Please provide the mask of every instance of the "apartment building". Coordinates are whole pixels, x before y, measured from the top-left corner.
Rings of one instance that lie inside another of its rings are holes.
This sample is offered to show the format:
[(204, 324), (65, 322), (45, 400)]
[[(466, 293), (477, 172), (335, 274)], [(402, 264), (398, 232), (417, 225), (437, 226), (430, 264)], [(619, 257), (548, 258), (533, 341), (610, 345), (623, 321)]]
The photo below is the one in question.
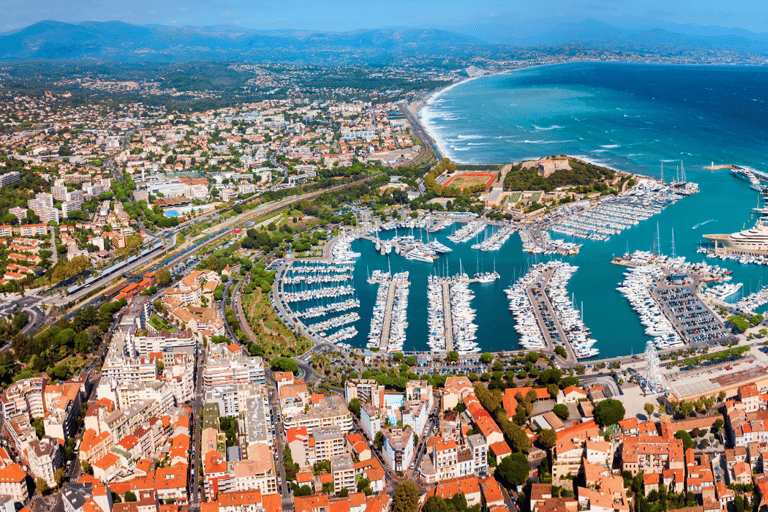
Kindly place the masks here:
[(392, 471), (407, 471), (413, 459), (414, 453), (414, 435), (412, 429), (409, 427), (404, 429), (386, 429), (382, 430), (383, 438), (383, 446), (382, 453), (385, 461)]
[(27, 475), (18, 464), (10, 464), (0, 468), (0, 496), (3, 495), (11, 496), (14, 502), (25, 504), (29, 497), (29, 489), (27, 483)]
[(11, 384), (5, 391), (0, 399), (3, 417), (6, 420), (13, 418), (21, 414), (25, 415), (30, 419), (44, 416), (45, 412), (45, 403), (43, 397), (43, 390), (45, 386), (45, 379), (38, 377), (23, 379)]
[(63, 464), (63, 452), (59, 442), (55, 439), (46, 436), (39, 440), (35, 439), (29, 443), (29, 449), (27, 452), (27, 460), (31, 473), (37, 478), (43, 478), (50, 487), (55, 487), (56, 483), (54, 477), (54, 472)]
[(206, 389), (229, 385), (252, 384), (264, 384), (266, 381), (263, 361), (261, 357), (247, 355), (241, 346), (234, 344), (229, 345), (217, 344), (209, 344), (208, 355), (203, 373), (203, 383)]
[[(351, 430), (353, 425), (352, 416), (345, 403), (343, 398), (339, 396), (319, 396), (315, 395), (307, 412), (303, 408), (299, 410), (294, 406), (290, 408), (290, 417), (283, 409), (284, 425), (285, 429), (304, 426), (310, 432), (317, 428), (327, 426), (337, 426), (344, 432)], [(286, 386), (281, 392), (285, 389), (292, 386)], [(281, 409), (282, 407), (282, 394), (281, 396)]]

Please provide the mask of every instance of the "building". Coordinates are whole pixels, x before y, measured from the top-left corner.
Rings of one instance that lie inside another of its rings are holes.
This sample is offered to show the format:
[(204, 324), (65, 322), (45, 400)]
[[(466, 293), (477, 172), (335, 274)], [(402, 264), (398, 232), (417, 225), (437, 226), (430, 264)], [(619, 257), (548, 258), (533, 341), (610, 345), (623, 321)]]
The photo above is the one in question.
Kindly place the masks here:
[(344, 453), (332, 456), (330, 460), (331, 466), (331, 473), (333, 477), (334, 489), (337, 493), (346, 488), (349, 491), (356, 491), (355, 467), (351, 457), (348, 453)]
[(386, 429), (382, 430), (383, 438), (383, 447), (382, 452), (385, 461), (392, 471), (407, 471), (414, 457), (414, 435), (411, 428), (403, 429)]
[(10, 464), (0, 469), (0, 495), (4, 495), (11, 496), (15, 502), (25, 504), (29, 497), (29, 491), (27, 483), (27, 475), (18, 464)]
[(27, 460), (31, 473), (37, 478), (43, 478), (50, 487), (55, 487), (56, 483), (54, 477), (54, 472), (63, 464), (63, 451), (58, 441), (52, 438), (46, 436), (39, 440), (32, 440), (29, 444), (30, 447), (27, 453)]
[(20, 173), (17, 171), (11, 171), (0, 175), (0, 188), (5, 186), (19, 181), (21, 177)]
[(309, 409), (305, 411), (303, 407), (297, 410), (296, 406), (283, 408), (284, 400), (283, 391), (297, 385), (286, 386), (281, 389), (281, 409), (283, 413), (283, 421), (285, 429), (304, 426), (310, 432), (319, 427), (330, 426), (338, 426), (342, 432), (348, 432), (353, 427), (352, 414), (348, 409), (342, 397), (334, 395), (332, 396), (314, 395), (312, 401), (307, 403)]
[(206, 389), (233, 384), (264, 384), (266, 381), (263, 361), (261, 357), (247, 355), (241, 346), (234, 344), (229, 345), (219, 344), (209, 344), (209, 354), (203, 374), (203, 383)]

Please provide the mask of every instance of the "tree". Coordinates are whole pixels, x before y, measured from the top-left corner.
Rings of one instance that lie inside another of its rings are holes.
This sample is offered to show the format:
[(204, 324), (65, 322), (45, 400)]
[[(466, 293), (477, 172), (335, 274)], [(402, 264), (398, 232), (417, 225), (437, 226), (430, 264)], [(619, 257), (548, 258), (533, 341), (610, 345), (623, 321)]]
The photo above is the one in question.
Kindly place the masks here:
[(131, 491), (127, 491), (124, 495), (124, 503), (136, 502), (137, 500), (137, 496)]
[(57, 486), (57, 487), (61, 487), (65, 481), (66, 477), (66, 473), (63, 468), (58, 468), (54, 473), (54, 479)]
[(348, 405), (349, 410), (358, 417), (360, 416), (360, 412), (361, 404), (360, 400), (356, 398), (355, 398), (351, 400), (350, 401)]
[(404, 358), (404, 354), (401, 352), (397, 352), (393, 354), (393, 359), (398, 362), (401, 362)]
[(432, 495), (426, 500), (422, 509), (423, 512), (447, 512), (448, 508), (445, 500), (441, 497), (436, 495)]
[(299, 368), (297, 363), (293, 359), (285, 357), (278, 357), (271, 360), (271, 367), (273, 371), (291, 372), (298, 375)]
[(534, 364), (539, 360), (540, 356), (536, 351), (531, 351), (533, 352), (528, 353), (527, 357), (528, 361), (529, 361)]
[(405, 481), (397, 485), (393, 501), (393, 512), (418, 512), (419, 506), (419, 490), (415, 483), (410, 481)]
[(568, 418), (570, 413), (568, 408), (567, 405), (563, 404), (557, 404), (553, 407), (553, 411), (560, 419), (565, 420)]
[(648, 403), (647, 402), (644, 406), (644, 409), (647, 414), (649, 419), (653, 414), (655, 410), (655, 408), (652, 404)]
[(155, 275), (155, 279), (158, 285), (163, 286), (167, 286), (171, 281), (171, 275), (169, 271), (166, 267), (162, 267), (156, 271)]
[(740, 495), (737, 495), (734, 500), (734, 505), (736, 512), (743, 512), (745, 511), (745, 507), (744, 500)]
[(604, 427), (613, 425), (624, 419), (625, 413), (625, 409), (622, 403), (614, 399), (607, 399), (598, 403), (594, 411), (594, 415), (597, 422)]
[(497, 470), (499, 475), (508, 487), (516, 487), (522, 485), (526, 480), (530, 471), (530, 465), (526, 456), (522, 453), (517, 452), (507, 456), (502, 461), (498, 466)]
[(412, 367), (417, 364), (417, 359), (413, 356), (408, 356), (405, 361), (408, 366)]
[(557, 441), (557, 434), (554, 429), (545, 429), (540, 432), (538, 437), (538, 441), (541, 445), (541, 446), (547, 450), (551, 450), (555, 445)]
[(679, 430), (675, 433), (674, 438), (682, 440), (684, 450), (694, 447), (694, 443), (690, 435), (687, 431), (683, 430)]
[(447, 354), (448, 361), (451, 362), (456, 362), (459, 360), (459, 356), (458, 352), (454, 351), (449, 351)]
[(49, 489), (47, 482), (44, 478), (40, 477), (38, 477), (35, 481), (35, 486), (37, 491), (42, 495), (44, 495)]
[(480, 357), (480, 361), (485, 364), (490, 364), (493, 359), (493, 355), (489, 352), (483, 352)]
[(340, 497), (344, 498), (348, 497), (349, 491), (347, 488), (342, 488), (339, 493)]

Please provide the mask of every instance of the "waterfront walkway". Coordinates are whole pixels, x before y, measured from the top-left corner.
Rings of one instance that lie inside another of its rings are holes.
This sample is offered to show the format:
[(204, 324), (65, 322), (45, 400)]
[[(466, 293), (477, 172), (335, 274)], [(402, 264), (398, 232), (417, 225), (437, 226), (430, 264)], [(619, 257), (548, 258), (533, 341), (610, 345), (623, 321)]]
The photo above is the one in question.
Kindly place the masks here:
[(445, 329), (446, 351), (454, 351), (454, 340), (452, 326), (452, 316), (450, 296), (450, 284), (447, 282), (443, 282), (442, 285), (443, 301), (444, 315)]

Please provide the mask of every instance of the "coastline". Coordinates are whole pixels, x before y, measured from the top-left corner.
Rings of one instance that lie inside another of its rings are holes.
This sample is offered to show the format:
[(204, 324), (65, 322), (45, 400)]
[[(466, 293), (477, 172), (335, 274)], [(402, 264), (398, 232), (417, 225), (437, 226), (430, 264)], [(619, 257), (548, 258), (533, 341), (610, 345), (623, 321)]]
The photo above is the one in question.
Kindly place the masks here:
[[(450, 84), (425, 92), (416, 100), (405, 104), (405, 108), (410, 114), (414, 121), (425, 135), (430, 143), (439, 155), (445, 156), (444, 148), (440, 147), (431, 130), (426, 126), (421, 117), (421, 112), (423, 108), (429, 106), (430, 102), (436, 100), (444, 93), (458, 86), (474, 80), (502, 75), (510, 74), (518, 71), (539, 68), (569, 64), (583, 61), (571, 61), (569, 62), (558, 62), (532, 65), (490, 72), (488, 74), (472, 77), (467, 76)], [(456, 160), (452, 160), (459, 164), (465, 164), (468, 162), (463, 162)]]

